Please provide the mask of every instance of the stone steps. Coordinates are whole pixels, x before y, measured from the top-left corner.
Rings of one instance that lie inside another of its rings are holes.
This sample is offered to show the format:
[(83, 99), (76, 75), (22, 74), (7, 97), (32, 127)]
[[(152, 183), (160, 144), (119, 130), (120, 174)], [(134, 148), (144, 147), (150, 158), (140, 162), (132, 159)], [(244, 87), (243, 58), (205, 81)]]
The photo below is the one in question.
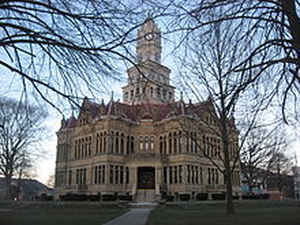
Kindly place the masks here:
[(135, 201), (138, 202), (151, 202), (155, 201), (155, 190), (148, 190), (140, 189), (142, 190), (137, 190), (136, 194), (136, 198)]

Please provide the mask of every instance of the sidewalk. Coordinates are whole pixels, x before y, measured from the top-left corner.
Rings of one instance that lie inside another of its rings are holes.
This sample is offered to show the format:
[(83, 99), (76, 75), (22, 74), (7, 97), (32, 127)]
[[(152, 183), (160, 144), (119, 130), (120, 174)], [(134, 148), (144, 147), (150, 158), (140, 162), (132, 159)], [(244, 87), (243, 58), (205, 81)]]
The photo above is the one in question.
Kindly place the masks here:
[(112, 220), (107, 223), (103, 224), (106, 225), (145, 225), (149, 216), (150, 212), (153, 208), (133, 208), (128, 212), (123, 215)]

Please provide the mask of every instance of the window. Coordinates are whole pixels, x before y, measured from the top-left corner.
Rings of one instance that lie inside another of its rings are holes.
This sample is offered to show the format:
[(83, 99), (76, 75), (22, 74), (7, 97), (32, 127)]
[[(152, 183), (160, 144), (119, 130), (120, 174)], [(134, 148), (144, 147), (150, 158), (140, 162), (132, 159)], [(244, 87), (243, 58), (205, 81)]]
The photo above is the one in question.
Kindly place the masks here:
[(170, 132), (169, 137), (169, 147), (168, 145), (169, 149), (169, 154), (172, 154), (172, 135)]
[(152, 135), (150, 138), (150, 148), (152, 152), (154, 149), (154, 138)]
[(164, 167), (163, 170), (164, 185), (165, 184), (167, 184), (167, 167)]
[(171, 185), (173, 182), (172, 171), (172, 167), (169, 167), (169, 179)]
[(116, 132), (115, 143), (115, 148), (117, 155), (119, 152), (119, 132)]
[(124, 135), (122, 132), (121, 137), (121, 145), (120, 148), (121, 146), (120, 152), (121, 150), (121, 154), (124, 154)]
[(164, 138), (160, 137), (159, 148), (160, 154), (164, 153), (163, 152), (163, 139)]
[(129, 169), (130, 168), (126, 167), (126, 184), (129, 184)]
[(131, 152), (134, 153), (135, 151), (134, 146), (134, 141), (135, 143), (134, 138), (132, 135), (131, 140)]
[(182, 183), (182, 167), (180, 164), (179, 169), (179, 173), (178, 171), (179, 175), (179, 183)]
[(190, 167), (191, 166), (187, 165), (187, 183), (190, 184)]
[(149, 138), (147, 135), (145, 138), (145, 151), (148, 151), (149, 149)]
[(69, 177), (68, 181), (68, 184), (71, 185), (72, 183), (72, 170), (69, 170), (69, 174), (68, 179)]
[(119, 176), (119, 166), (115, 166), (115, 184), (118, 184), (119, 182), (119, 178), (118, 180)]
[(163, 92), (163, 99), (167, 99), (167, 90), (164, 89)]
[(144, 150), (144, 137), (142, 136), (140, 136), (139, 141), (139, 147), (140, 145), (139, 150), (142, 151)]
[(123, 184), (124, 178), (123, 180), (124, 176), (123, 178), (124, 174), (124, 171), (122, 170), (124, 170), (123, 166), (120, 166), (120, 184)]

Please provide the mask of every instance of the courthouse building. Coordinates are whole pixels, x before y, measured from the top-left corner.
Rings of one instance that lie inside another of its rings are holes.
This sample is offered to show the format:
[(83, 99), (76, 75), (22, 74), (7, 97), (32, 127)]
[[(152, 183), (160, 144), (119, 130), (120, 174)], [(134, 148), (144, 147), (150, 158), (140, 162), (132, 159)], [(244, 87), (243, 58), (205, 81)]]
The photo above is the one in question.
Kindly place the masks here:
[[(221, 140), (206, 126), (217, 127), (216, 118), (211, 100), (195, 103), (185, 103), (182, 98), (175, 100), (175, 87), (170, 84), (170, 69), (161, 64), (161, 32), (152, 19), (147, 19), (138, 31), (136, 50), (137, 65), (128, 69), (128, 83), (123, 88), (123, 102), (116, 101), (112, 98), (107, 104), (91, 102), (88, 98), (84, 98), (79, 114), (61, 122), (61, 127), (57, 133), (58, 140), (57, 144), (56, 177), (55, 187), (58, 194), (77, 193), (89, 195), (127, 195), (138, 201), (151, 201), (160, 199), (166, 195), (171, 196), (189, 195), (193, 198), (199, 193), (225, 193), (224, 177), (208, 159), (204, 157), (203, 152), (208, 155), (222, 168)], [(230, 119), (233, 140), (230, 150), (231, 156), (234, 156), (238, 141), (238, 134), (235, 128), (233, 119)], [(239, 164), (232, 175), (234, 195), (240, 194)]]

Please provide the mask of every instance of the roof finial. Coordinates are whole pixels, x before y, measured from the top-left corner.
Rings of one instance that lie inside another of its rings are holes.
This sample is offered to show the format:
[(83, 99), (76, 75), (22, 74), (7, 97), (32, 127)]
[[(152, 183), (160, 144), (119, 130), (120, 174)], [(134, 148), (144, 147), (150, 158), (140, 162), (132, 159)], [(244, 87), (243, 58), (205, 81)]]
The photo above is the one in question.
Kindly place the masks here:
[(180, 95), (180, 100), (183, 101), (183, 92), (181, 90)]
[(111, 94), (111, 101), (113, 101), (114, 95), (114, 91), (112, 89)]

